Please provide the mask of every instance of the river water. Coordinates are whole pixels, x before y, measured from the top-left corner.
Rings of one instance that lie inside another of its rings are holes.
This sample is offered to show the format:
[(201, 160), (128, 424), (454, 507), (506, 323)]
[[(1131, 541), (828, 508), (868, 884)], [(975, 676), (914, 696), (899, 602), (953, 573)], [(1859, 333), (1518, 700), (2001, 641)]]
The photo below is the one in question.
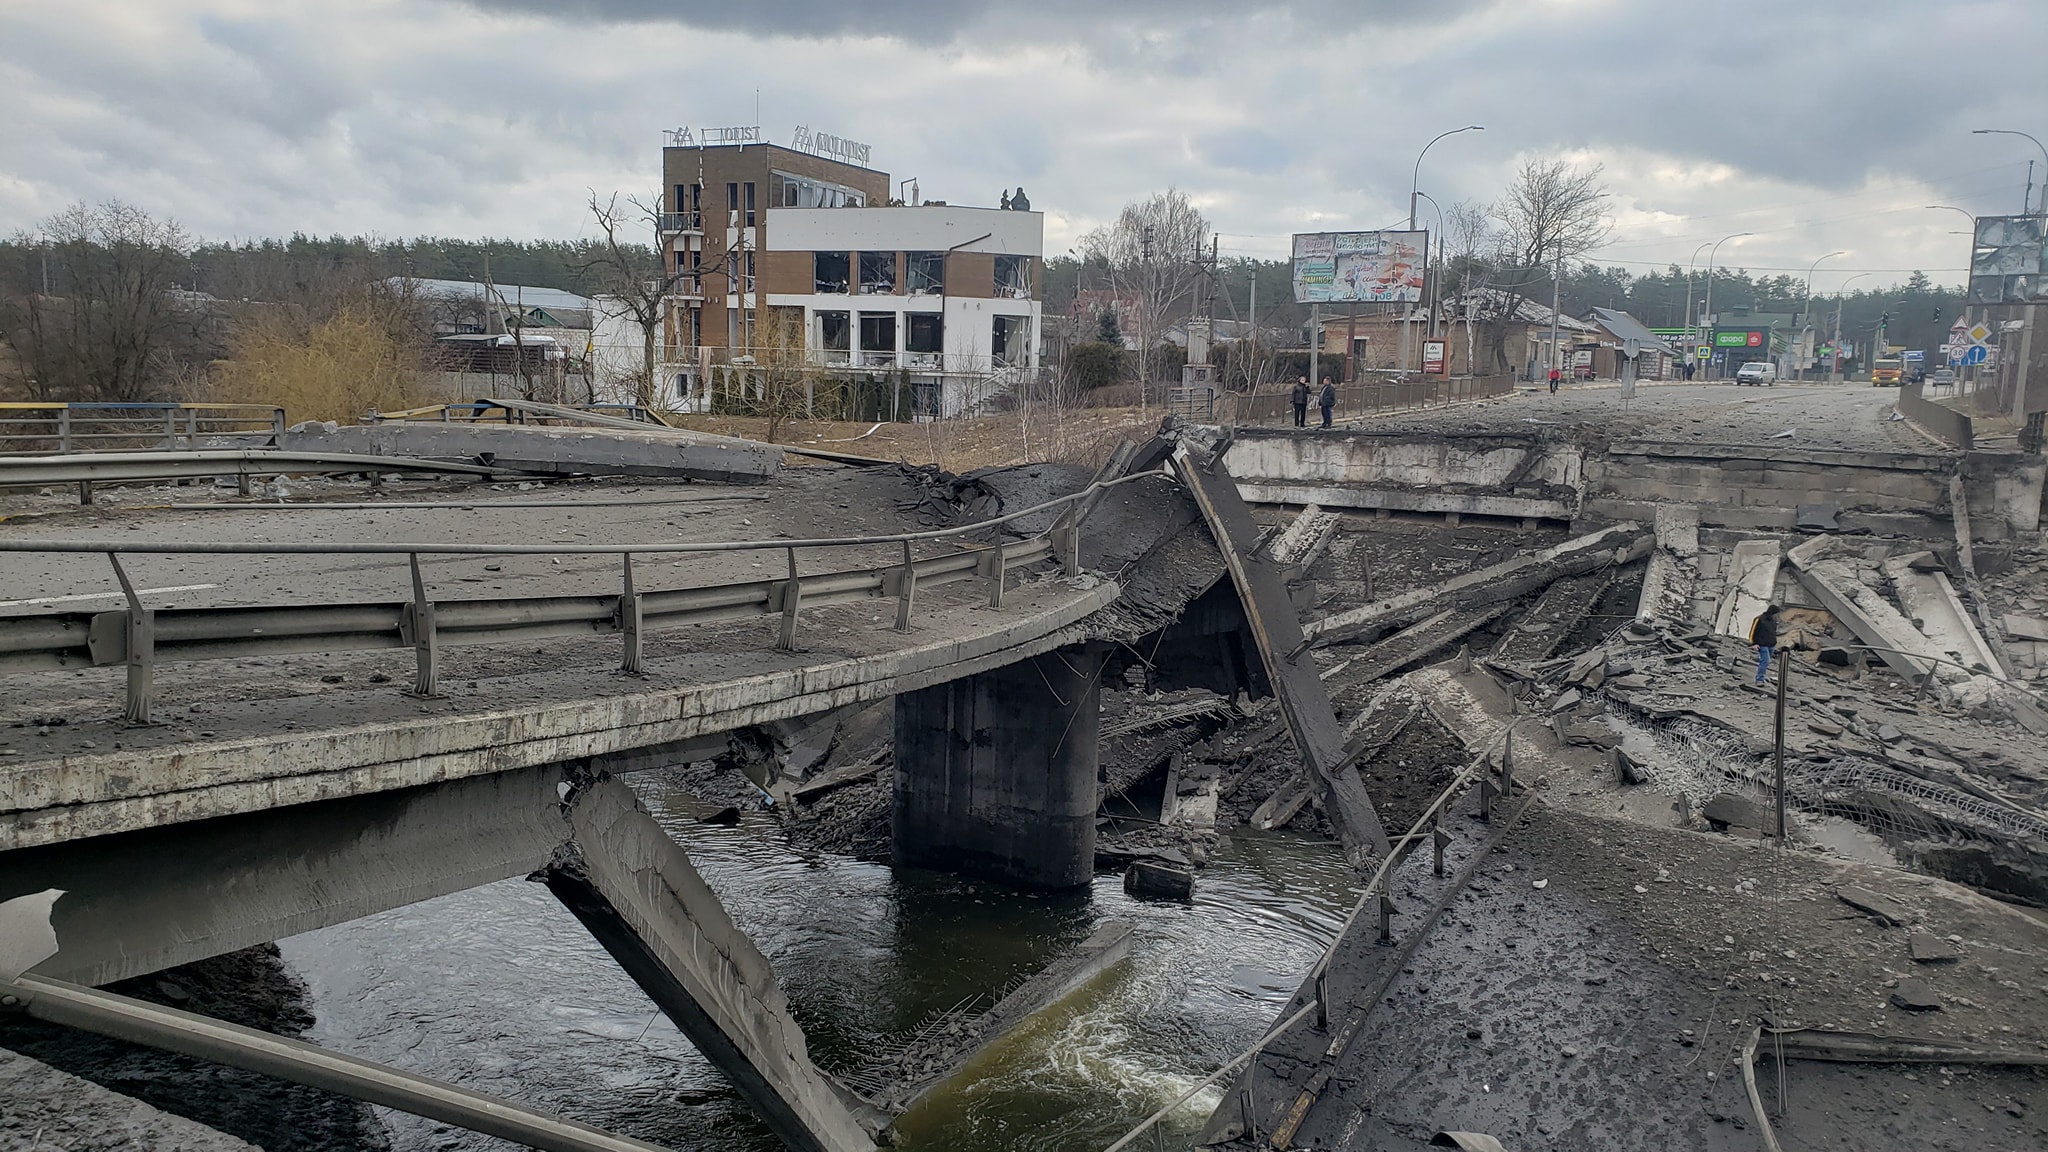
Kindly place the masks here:
[[(953, 1089), (935, 1095), (898, 1121), (902, 1147), (929, 1152), (1098, 1150), (1257, 1040), (1356, 900), (1355, 880), (1329, 845), (1282, 834), (1232, 838), (1200, 875), (1194, 905), (1131, 900), (1115, 874), (1099, 875), (1088, 892), (1026, 895), (946, 875), (894, 871), (884, 865), (790, 849), (770, 817), (751, 812), (734, 828), (694, 824), (687, 799), (641, 776), (642, 797), (773, 963), (821, 1066), (844, 1071), (900, 1044), (930, 1015), (1009, 986), (1110, 918), (1132, 923), (1135, 941), (1130, 962), (997, 1045)], [(320, 1044), (532, 1104), (684, 1152), (780, 1148), (744, 1102), (541, 885), (513, 879), (280, 941), (286, 960), (308, 983)], [(515, 1146), (399, 1113), (382, 1113), (396, 1149), (495, 1151)], [(1171, 1132), (1192, 1132), (1219, 1098), (1207, 1089), (1177, 1113)]]

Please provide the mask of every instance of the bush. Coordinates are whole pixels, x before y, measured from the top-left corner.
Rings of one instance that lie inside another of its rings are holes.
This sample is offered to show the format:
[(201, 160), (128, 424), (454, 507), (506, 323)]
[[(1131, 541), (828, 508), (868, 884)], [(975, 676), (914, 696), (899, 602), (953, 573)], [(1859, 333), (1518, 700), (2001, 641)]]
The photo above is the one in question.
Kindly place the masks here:
[(1113, 385), (1124, 380), (1126, 369), (1126, 351), (1121, 346), (1097, 341), (1075, 344), (1069, 351), (1066, 366), (1066, 373), (1077, 389), (1086, 391)]
[(231, 338), (231, 358), (215, 363), (213, 375), (215, 393), (220, 401), (282, 405), (288, 421), (321, 420), (353, 421), (371, 407), (388, 413), (427, 403), (418, 350), (365, 306), (343, 305), (328, 319), (307, 325), (283, 309), (268, 309), (244, 323)]

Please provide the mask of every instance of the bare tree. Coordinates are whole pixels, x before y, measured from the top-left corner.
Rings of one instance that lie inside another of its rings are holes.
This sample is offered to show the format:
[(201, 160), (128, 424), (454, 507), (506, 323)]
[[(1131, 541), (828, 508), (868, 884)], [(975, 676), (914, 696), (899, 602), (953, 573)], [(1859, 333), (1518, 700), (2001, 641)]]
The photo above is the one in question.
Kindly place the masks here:
[(44, 262), (36, 291), (9, 301), (0, 318), (0, 333), (16, 351), (27, 392), (40, 398), (134, 401), (166, 395), (184, 375), (174, 361), (180, 334), (192, 328), (193, 308), (181, 306), (174, 291), (185, 270), (192, 241), (175, 222), (156, 220), (139, 208), (112, 199), (97, 206), (78, 203), (41, 223), (40, 238), (23, 237), (19, 243), (41, 247)]
[(635, 385), (635, 402), (643, 408), (652, 406), (657, 390), (657, 345), (662, 331), (669, 296), (687, 271), (670, 271), (658, 247), (646, 247), (629, 238), (631, 229), (644, 226), (651, 236), (659, 236), (661, 197), (659, 191), (646, 198), (628, 197), (624, 209), (616, 192), (601, 203), (592, 190), (587, 206), (602, 235), (583, 268), (598, 293), (614, 297), (642, 332), (643, 370)]
[(1175, 311), (1191, 298), (1204, 274), (1202, 265), (1209, 243), (1211, 224), (1184, 192), (1172, 187), (1145, 200), (1126, 204), (1115, 223), (1095, 229), (1081, 237), (1078, 250), (1084, 261), (1105, 267), (1113, 292), (1134, 295), (1139, 361), (1141, 406), (1149, 385), (1150, 356)]
[(1517, 272), (1577, 261), (1603, 243), (1612, 228), (1605, 212), (1609, 196), (1601, 179), (1602, 167), (1578, 168), (1563, 160), (1550, 161), (1526, 160), (1502, 197), (1493, 204), (1491, 214), (1500, 226), (1505, 252)]

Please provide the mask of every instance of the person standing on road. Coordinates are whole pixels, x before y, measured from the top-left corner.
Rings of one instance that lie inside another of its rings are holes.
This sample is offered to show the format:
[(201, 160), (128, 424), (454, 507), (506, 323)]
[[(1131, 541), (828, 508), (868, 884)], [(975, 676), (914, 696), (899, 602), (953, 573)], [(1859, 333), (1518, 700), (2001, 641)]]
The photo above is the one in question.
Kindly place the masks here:
[(1309, 405), (1310, 391), (1307, 375), (1303, 374), (1298, 376), (1297, 383), (1293, 386), (1291, 398), (1295, 428), (1305, 428), (1306, 413)]
[(1330, 377), (1324, 375), (1318, 400), (1322, 418), (1321, 427), (1327, 429), (1332, 427), (1332, 416), (1334, 407), (1336, 403), (1336, 393)]
[(1561, 373), (1558, 368), (1554, 367), (1549, 370), (1548, 377), (1549, 390), (1553, 395), (1559, 391)]
[(1778, 644), (1778, 620), (1781, 609), (1774, 603), (1768, 605), (1753, 623), (1749, 642), (1759, 651), (1755, 682), (1760, 685), (1766, 682), (1775, 648)]

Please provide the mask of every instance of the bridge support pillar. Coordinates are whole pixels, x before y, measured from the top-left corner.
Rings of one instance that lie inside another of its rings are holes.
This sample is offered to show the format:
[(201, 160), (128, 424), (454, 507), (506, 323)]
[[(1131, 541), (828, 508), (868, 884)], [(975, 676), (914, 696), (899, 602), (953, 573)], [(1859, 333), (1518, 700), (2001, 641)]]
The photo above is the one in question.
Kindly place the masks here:
[(1065, 888), (1088, 884), (1093, 874), (1097, 789), (1099, 688), (1105, 650), (1091, 644), (1056, 651), (973, 676), (896, 696), (893, 834), (895, 860), (901, 864), (974, 874), (1026, 887)]

